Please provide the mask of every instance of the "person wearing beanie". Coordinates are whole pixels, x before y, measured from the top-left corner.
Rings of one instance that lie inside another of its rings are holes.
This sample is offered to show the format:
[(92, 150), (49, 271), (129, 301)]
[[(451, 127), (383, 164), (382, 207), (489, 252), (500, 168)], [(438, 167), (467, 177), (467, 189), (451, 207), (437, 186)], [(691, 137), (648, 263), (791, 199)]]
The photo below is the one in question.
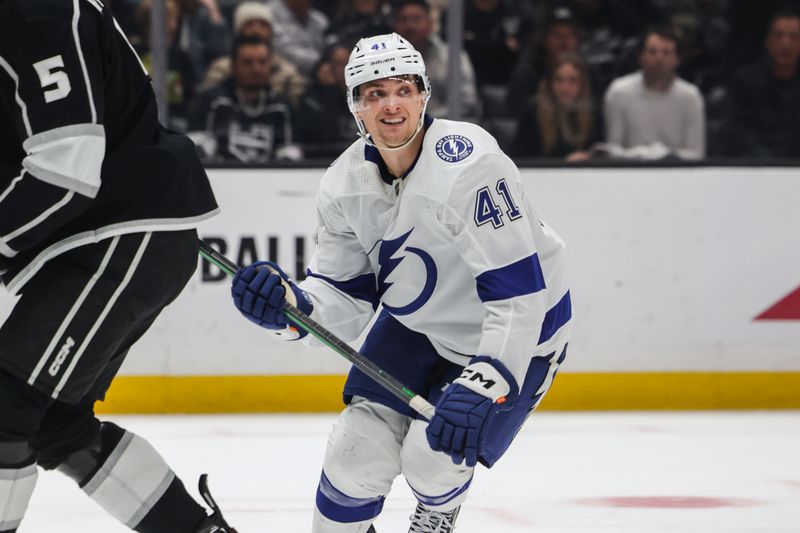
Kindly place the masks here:
[(270, 10), (261, 2), (253, 1), (247, 1), (242, 3), (235, 9), (233, 20), (233, 29), (235, 34), (239, 34), (244, 25), (251, 22), (255, 22), (269, 26), (271, 31), (273, 20)]
[[(234, 12), (233, 21), (233, 26), (235, 37), (253, 37), (261, 39), (271, 46), (274, 34), (272, 13), (263, 3), (254, 1), (247, 1), (241, 3)], [(286, 96), (293, 106), (297, 105), (307, 86), (307, 80), (302, 76), (294, 65), (273, 50), (272, 57), (272, 71), (269, 84), (276, 93)], [(201, 84), (201, 90), (206, 90), (221, 83), (231, 75), (231, 58), (227, 56), (218, 59), (212, 63), (207, 71)]]

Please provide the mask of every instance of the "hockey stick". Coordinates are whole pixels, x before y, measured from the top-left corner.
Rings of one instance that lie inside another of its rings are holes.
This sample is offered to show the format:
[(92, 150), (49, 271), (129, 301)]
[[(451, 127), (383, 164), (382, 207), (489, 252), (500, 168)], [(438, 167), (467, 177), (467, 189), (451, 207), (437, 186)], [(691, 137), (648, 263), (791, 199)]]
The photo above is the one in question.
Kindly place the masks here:
[[(410, 390), (392, 376), (386, 373), (371, 361), (291, 304), (284, 302), (284, 310), (288, 318), (297, 326), (301, 328), (335, 351), (418, 413), (430, 421), (435, 409), (426, 399)], [(234, 276), (239, 269), (238, 265), (215, 250), (203, 240), (199, 240), (199, 254), (230, 276)]]

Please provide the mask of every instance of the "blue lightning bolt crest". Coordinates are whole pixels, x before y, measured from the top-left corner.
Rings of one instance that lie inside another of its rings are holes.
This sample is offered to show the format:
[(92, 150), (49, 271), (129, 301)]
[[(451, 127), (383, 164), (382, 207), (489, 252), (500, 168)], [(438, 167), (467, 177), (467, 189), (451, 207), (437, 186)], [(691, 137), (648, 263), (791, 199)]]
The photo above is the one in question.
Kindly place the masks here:
[(461, 135), (448, 135), (441, 138), (436, 142), (435, 149), (438, 156), (443, 160), (449, 163), (454, 163), (462, 160), (468, 157), (473, 151), (473, 144), (470, 139)]
[[(430, 298), (434, 291), (438, 275), (434, 260), (428, 253), (421, 249), (414, 247), (407, 247), (402, 251), (418, 256), (422, 261), (425, 268), (426, 276), (425, 282), (421, 292), (410, 303), (403, 306), (395, 307), (382, 302), (385, 309), (395, 315), (408, 315), (420, 309)], [(403, 246), (413, 231), (413, 227), (412, 230), (394, 239), (381, 241), (378, 260), (379, 264), (378, 283), (378, 293), (381, 298), (393, 284), (386, 280), (407, 256), (400, 254), (397, 258), (393, 257)]]

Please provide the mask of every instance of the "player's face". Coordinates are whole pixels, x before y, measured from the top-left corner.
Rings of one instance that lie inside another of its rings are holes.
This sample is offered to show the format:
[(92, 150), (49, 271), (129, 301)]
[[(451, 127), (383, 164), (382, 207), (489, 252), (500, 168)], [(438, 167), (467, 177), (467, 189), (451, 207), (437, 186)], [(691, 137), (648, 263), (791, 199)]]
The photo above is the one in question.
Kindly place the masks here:
[(766, 48), (773, 62), (779, 65), (794, 66), (800, 57), (800, 18), (794, 17), (776, 18), (771, 27), (766, 42)]
[(647, 75), (659, 78), (670, 77), (674, 74), (679, 62), (677, 53), (676, 44), (674, 41), (660, 37), (659, 35), (651, 34), (646, 39), (645, 44), (639, 58), (641, 70)]
[(553, 77), (552, 86), (553, 94), (560, 105), (568, 106), (576, 102), (580, 93), (581, 79), (581, 75), (578, 69), (572, 63), (564, 63), (556, 69)]
[(424, 96), (412, 78), (387, 78), (366, 83), (359, 87), (358, 118), (364, 121), (366, 129), (378, 146), (394, 147), (402, 145), (416, 133), (424, 104)]

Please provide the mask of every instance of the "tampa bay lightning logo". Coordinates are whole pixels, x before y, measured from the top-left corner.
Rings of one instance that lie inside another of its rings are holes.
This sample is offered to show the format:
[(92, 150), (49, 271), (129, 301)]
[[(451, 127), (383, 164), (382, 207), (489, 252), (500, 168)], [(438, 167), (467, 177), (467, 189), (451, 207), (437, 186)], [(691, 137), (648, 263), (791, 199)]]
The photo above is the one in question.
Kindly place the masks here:
[(447, 162), (458, 162), (468, 157), (473, 152), (473, 143), (467, 138), (462, 135), (448, 135), (438, 140), (435, 147), (437, 155), (443, 160)]
[(382, 241), (379, 252), (379, 260), (378, 287), (379, 294), (381, 298), (393, 284), (387, 281), (388, 277), (400, 264), (404, 260), (411, 254), (421, 260), (425, 269), (425, 282), (420, 293), (413, 298), (408, 304), (400, 306), (393, 306), (382, 302), (385, 309), (395, 315), (408, 315), (420, 309), (430, 298), (434, 291), (437, 280), (437, 269), (433, 258), (426, 252), (419, 248), (409, 246), (404, 248), (402, 253), (394, 257), (405, 243), (413, 231), (413, 229), (398, 238)]

